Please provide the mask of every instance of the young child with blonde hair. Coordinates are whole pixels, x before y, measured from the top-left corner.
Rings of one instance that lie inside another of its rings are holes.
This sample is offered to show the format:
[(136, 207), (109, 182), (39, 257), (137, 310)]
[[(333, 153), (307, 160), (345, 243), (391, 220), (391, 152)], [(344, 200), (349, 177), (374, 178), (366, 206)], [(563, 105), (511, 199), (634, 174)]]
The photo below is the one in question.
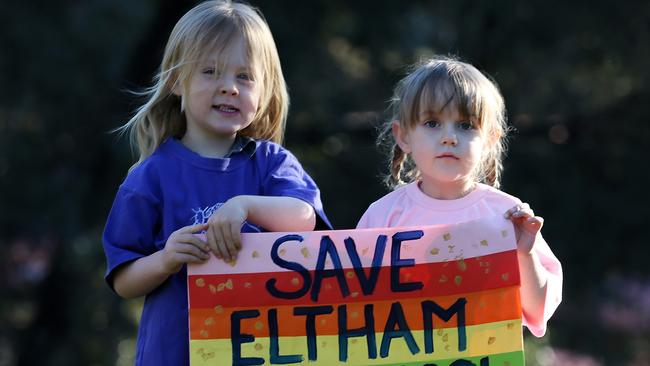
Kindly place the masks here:
[[(185, 365), (189, 363), (186, 264), (203, 262), (212, 254), (226, 261), (234, 261), (241, 246), (241, 232), (278, 231), (303, 231), (331, 227), (322, 209), (318, 187), (291, 153), (279, 145), (283, 136), (288, 107), (288, 96), (275, 44), (268, 26), (258, 11), (248, 5), (226, 1), (208, 1), (195, 6), (179, 20), (171, 33), (155, 83), (145, 94), (147, 100), (120, 130), (129, 133), (140, 157), (121, 185), (108, 218), (103, 238), (108, 265), (106, 280), (115, 292), (125, 298), (146, 296), (137, 339), (136, 365)], [(201, 240), (196, 233), (205, 233), (206, 240)]]
[(561, 301), (562, 283), (562, 266), (540, 233), (544, 219), (535, 215), (529, 205), (498, 189), (501, 175), (507, 128), (504, 101), (496, 85), (472, 65), (450, 58), (434, 58), (416, 65), (411, 73), (401, 80), (395, 89), (391, 104), (392, 115), (380, 137), (380, 142), (386, 143), (391, 151), (390, 172), (387, 182), (395, 190), (370, 205), (358, 223), (358, 228), (372, 228), (461, 223), (495, 215), (502, 215), (514, 223), (520, 269), (523, 323), (538, 338), (545, 334), (547, 322)]

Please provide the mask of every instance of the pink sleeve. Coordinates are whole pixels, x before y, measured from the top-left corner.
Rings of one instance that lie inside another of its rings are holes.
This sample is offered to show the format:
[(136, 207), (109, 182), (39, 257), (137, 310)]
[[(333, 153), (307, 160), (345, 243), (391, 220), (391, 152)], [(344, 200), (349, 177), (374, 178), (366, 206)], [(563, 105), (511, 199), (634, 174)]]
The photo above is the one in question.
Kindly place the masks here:
[(361, 218), (358, 223), (356, 227), (358, 229), (370, 228), (369, 227), (368, 211), (366, 211)]
[(549, 246), (540, 234), (541, 239), (536, 245), (536, 253), (540, 259), (541, 263), (546, 270), (547, 282), (545, 305), (544, 304), (543, 315), (537, 323), (529, 322), (525, 314), (523, 316), (523, 323), (535, 337), (541, 337), (546, 333), (547, 322), (556, 310), (562, 299), (562, 289), (563, 277), (561, 264), (557, 258), (552, 252)]

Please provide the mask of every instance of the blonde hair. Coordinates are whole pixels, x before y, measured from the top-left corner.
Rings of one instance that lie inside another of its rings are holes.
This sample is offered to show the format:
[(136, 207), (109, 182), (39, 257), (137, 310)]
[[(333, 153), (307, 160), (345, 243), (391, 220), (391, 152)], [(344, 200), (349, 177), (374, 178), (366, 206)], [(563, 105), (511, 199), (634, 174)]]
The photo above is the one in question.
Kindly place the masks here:
[(457, 108), (460, 115), (473, 121), (484, 139), (488, 139), (490, 143), (486, 145), (483, 156), (475, 172), (475, 179), (498, 188), (503, 167), (502, 161), (506, 148), (506, 138), (508, 130), (504, 101), (495, 82), (469, 64), (450, 58), (439, 57), (423, 61), (413, 66), (411, 72), (398, 83), (391, 98), (389, 110), (391, 115), (380, 134), (378, 143), (388, 148), (390, 157), (390, 172), (385, 181), (390, 188), (413, 181), (419, 178), (420, 173), (411, 158), (401, 150), (394, 139), (391, 129), (392, 122), (397, 122), (403, 130), (407, 131), (415, 127), (423, 103), (434, 110), (441, 111), (447, 108)]
[(253, 67), (253, 77), (260, 89), (259, 107), (251, 124), (237, 133), (243, 136), (281, 143), (285, 128), (289, 102), (287, 90), (274, 40), (267, 24), (259, 11), (246, 4), (224, 0), (203, 2), (186, 13), (173, 28), (165, 49), (159, 72), (154, 79), (154, 85), (139, 94), (145, 98), (146, 102), (138, 108), (133, 117), (116, 131), (129, 134), (132, 147), (139, 151), (139, 160), (130, 168), (132, 169), (152, 154), (169, 137), (181, 138), (186, 130), (186, 121), (184, 111), (187, 100), (174, 94), (175, 89), (182, 88), (188, 96), (189, 81), (196, 70), (197, 64), (205, 55), (213, 51), (221, 53), (241, 37), (246, 42), (247, 56)]

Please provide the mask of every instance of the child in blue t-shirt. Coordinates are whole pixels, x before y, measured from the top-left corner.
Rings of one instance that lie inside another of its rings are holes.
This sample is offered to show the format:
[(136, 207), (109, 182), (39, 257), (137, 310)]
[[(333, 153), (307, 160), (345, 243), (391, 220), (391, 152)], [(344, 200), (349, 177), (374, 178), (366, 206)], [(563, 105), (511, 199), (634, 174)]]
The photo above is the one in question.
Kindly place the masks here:
[[(121, 129), (129, 133), (140, 155), (119, 189), (107, 221), (103, 239), (108, 265), (106, 281), (121, 297), (130, 298), (146, 295), (137, 341), (136, 365), (183, 365), (189, 363), (186, 263), (201, 263), (212, 255), (227, 261), (234, 261), (241, 246), (241, 232), (278, 231), (304, 231), (331, 227), (323, 211), (318, 188), (293, 155), (279, 145), (283, 135), (288, 105), (288, 97), (276, 48), (268, 26), (256, 10), (247, 5), (225, 1), (208, 1), (198, 5), (181, 18), (171, 33), (155, 83), (147, 92), (147, 100)], [(205, 233), (206, 241), (198, 238), (195, 233)]]

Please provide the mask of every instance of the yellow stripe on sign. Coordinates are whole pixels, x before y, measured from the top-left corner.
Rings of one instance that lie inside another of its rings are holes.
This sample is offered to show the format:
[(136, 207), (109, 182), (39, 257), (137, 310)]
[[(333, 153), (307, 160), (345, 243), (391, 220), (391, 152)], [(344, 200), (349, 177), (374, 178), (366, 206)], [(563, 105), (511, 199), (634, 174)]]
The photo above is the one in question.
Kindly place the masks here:
[[(434, 352), (425, 355), (424, 334), (421, 330), (411, 332), (420, 351), (412, 354), (403, 338), (393, 338), (386, 358), (381, 357), (380, 352), (383, 333), (376, 332), (377, 358), (369, 360), (366, 337), (348, 338), (348, 358), (346, 362), (339, 362), (338, 336), (317, 336), (316, 342), (317, 350), (317, 360), (308, 362), (307, 337), (279, 337), (279, 355), (301, 355), (304, 362), (314, 366), (323, 365), (378, 365), (390, 363), (419, 362), (489, 355), (523, 350), (521, 320), (515, 320), (489, 323), (466, 327), (467, 347), (464, 351), (458, 351), (458, 335), (457, 328), (433, 329)], [(213, 365), (217, 362), (230, 364), (232, 357), (232, 345), (230, 339), (190, 340), (190, 360), (192, 366)], [(244, 343), (241, 347), (241, 357), (259, 357), (264, 359), (266, 364), (270, 364), (270, 338), (257, 338), (251, 343)]]

